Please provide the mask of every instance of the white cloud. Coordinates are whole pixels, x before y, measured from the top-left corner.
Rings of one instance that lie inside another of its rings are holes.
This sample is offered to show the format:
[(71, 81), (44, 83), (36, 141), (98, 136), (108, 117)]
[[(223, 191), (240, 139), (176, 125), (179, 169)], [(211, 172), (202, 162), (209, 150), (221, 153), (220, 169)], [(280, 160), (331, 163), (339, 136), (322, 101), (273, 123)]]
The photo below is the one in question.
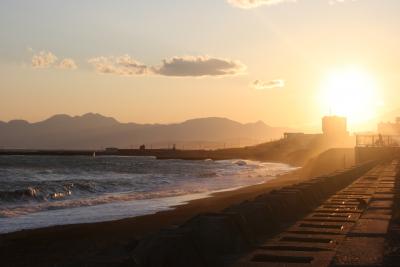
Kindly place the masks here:
[(67, 58), (63, 59), (58, 65), (58, 68), (65, 69), (67, 69), (72, 70), (77, 69), (77, 65), (74, 60), (69, 58)]
[(37, 54), (33, 55), (31, 62), (32, 67), (37, 68), (48, 68), (50, 67), (58, 60), (56, 56), (52, 53), (50, 52), (42, 51)]
[(203, 76), (216, 76), (233, 75), (242, 73), (246, 68), (241, 62), (227, 59), (216, 58), (205, 56), (186, 56), (184, 57), (174, 57), (167, 60), (163, 60), (162, 66), (152, 67), (154, 73), (167, 76), (192, 76), (196, 77)]
[[(60, 61), (59, 61), (57, 56), (51, 52), (47, 51), (42, 51), (38, 53), (33, 55), (31, 61), (31, 66), (34, 68), (57, 68), (61, 69), (72, 70), (77, 68), (77, 65), (73, 59), (69, 58), (65, 58)], [(34, 52), (33, 48), (28, 48), (29, 53), (30, 52)]]
[(112, 74), (121, 75), (123, 76), (140, 75), (149, 73), (149, 70), (147, 66), (137, 61), (128, 55), (117, 57), (105, 57), (103, 56), (90, 59), (88, 62), (94, 66), (98, 73)]
[[(236, 7), (244, 9), (249, 9), (254, 8), (265, 5), (272, 5), (279, 4), (287, 2), (297, 2), (297, 0), (226, 0), (228, 3)], [(356, 1), (358, 0), (326, 0), (329, 4), (334, 5), (332, 4), (347, 2)]]
[(334, 5), (334, 4), (348, 2), (355, 1), (357, 0), (330, 0), (329, 3), (329, 4)]
[(272, 80), (267, 82), (258, 80), (256, 80), (251, 83), (251, 87), (257, 90), (265, 90), (277, 88), (283, 88), (285, 85), (285, 81), (281, 79), (276, 79), (278, 80)]
[(296, 2), (296, 0), (227, 0), (228, 3), (236, 7), (246, 9), (255, 8), (264, 5), (271, 5), (278, 4), (286, 2)]

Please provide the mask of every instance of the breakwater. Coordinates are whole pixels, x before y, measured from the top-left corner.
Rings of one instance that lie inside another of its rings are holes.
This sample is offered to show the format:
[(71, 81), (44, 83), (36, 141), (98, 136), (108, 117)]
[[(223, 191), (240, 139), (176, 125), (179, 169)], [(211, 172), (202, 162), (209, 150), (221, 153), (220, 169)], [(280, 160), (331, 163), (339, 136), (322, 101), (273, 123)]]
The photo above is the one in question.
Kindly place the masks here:
[(253, 249), (262, 242), (283, 230), (297, 220), (314, 209), (333, 194), (349, 185), (378, 164), (377, 162), (369, 162), (326, 176), (317, 177), (295, 185), (285, 187), (259, 196), (253, 200), (244, 202), (227, 208), (219, 213), (209, 213), (197, 215), (183, 224), (170, 229), (164, 229), (155, 234), (141, 240), (132, 252), (130, 259), (126, 262), (127, 266), (144, 266), (148, 267), (163, 266), (223, 266), (233, 262), (236, 258)]

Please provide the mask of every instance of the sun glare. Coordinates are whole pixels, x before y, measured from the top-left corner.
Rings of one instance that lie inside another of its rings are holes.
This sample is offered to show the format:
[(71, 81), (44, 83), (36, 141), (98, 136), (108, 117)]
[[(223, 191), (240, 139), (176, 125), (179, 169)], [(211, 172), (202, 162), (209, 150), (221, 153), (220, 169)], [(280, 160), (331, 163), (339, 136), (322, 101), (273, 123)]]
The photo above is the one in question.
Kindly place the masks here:
[(351, 124), (362, 122), (372, 118), (376, 115), (377, 107), (381, 101), (378, 95), (378, 90), (376, 82), (372, 75), (360, 68), (354, 67), (347, 67), (330, 72), (324, 79), (321, 90), (321, 104), (323, 105), (323, 109), (334, 115), (346, 116)]

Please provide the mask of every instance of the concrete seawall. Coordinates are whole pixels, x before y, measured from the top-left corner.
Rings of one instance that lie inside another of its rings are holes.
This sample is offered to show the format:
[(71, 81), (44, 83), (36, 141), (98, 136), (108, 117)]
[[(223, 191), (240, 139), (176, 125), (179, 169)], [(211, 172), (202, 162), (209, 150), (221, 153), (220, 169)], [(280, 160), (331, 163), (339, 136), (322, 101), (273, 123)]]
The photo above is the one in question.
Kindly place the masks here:
[(245, 266), (247, 267), (288, 266), (342, 267), (349, 266), (400, 266), (393, 259), (386, 256), (387, 251), (393, 251), (387, 244), (389, 226), (391, 222), (395, 201), (398, 197), (398, 162), (380, 164), (342, 190), (332, 196), (311, 212), (293, 224), (284, 231), (262, 243), (251, 252), (244, 256), (233, 265), (237, 267)]
[(209, 213), (196, 216), (185, 223), (172, 229), (164, 229), (155, 234), (141, 240), (124, 266), (141, 266), (145, 267), (166, 266), (227, 266), (233, 263), (247, 252), (252, 250), (270, 237), (280, 232), (297, 220), (310, 212), (336, 192), (346, 187), (377, 165), (377, 162), (370, 162), (325, 176), (317, 177), (295, 185), (282, 188), (259, 196), (251, 201), (246, 201), (240, 204), (232, 206), (219, 213)]

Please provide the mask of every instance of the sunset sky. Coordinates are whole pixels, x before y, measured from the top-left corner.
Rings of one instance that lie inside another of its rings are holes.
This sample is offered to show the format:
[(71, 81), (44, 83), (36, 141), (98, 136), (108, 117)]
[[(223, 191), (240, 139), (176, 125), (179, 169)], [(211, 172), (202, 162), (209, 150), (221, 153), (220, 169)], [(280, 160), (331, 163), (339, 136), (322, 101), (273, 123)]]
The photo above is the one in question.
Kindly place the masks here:
[[(0, 5), (0, 76), (1, 80), (0, 99), (0, 120), (5, 121), (18, 118), (33, 121), (38, 121), (59, 113), (78, 115), (88, 112), (94, 112), (113, 117), (123, 122), (154, 123), (170, 123), (198, 117), (220, 116), (243, 122), (262, 120), (270, 125), (309, 129), (317, 128), (322, 115), (339, 112), (350, 117), (352, 123), (357, 123), (365, 117), (372, 117), (399, 108), (400, 68), (400, 1), (396, 0), (228, 0), (148, 0), (144, 1), (126, 0), (113, 1), (109, 0), (1, 0)], [(351, 102), (360, 102), (357, 107), (349, 107)]]

